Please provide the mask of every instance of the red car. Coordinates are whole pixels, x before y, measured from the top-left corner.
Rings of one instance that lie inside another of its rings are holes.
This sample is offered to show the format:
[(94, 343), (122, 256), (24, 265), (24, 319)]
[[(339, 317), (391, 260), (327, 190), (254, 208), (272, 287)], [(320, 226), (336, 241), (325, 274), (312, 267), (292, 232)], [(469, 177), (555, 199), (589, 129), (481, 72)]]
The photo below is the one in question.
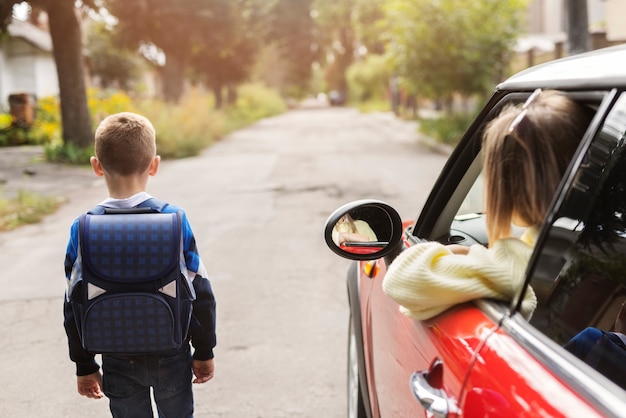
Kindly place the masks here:
[[(403, 223), (398, 213), (384, 202), (372, 200), (352, 201), (329, 216), (325, 229), (326, 243), (336, 254), (355, 261), (348, 272), (347, 282), (351, 314), (348, 357), (348, 417), (587, 417), (626, 416), (626, 348), (610, 351), (596, 345), (595, 359), (576, 357), (563, 346), (587, 327), (610, 332), (626, 296), (626, 45), (556, 60), (524, 71), (501, 83), (454, 150), (415, 221)], [(398, 305), (384, 294), (381, 286), (387, 267), (399, 252), (423, 239), (464, 245), (487, 244), (482, 200), (481, 159), (481, 136), (483, 128), (506, 104), (523, 102), (536, 88), (557, 89), (596, 112), (556, 193), (527, 270), (527, 279), (514, 301), (478, 300), (454, 307), (427, 321), (418, 321), (400, 314)], [(338, 239), (337, 224), (345, 221), (346, 215), (369, 224), (378, 241), (347, 245)], [(530, 284), (538, 297), (538, 308), (528, 322), (519, 312), (521, 296)]]

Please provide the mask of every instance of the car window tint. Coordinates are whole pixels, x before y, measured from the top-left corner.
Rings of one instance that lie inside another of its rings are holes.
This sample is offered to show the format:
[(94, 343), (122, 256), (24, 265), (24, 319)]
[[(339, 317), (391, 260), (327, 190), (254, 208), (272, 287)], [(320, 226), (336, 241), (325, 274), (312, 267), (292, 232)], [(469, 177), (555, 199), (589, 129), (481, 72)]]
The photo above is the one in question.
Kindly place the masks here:
[(626, 328), (626, 308), (621, 308), (626, 299), (626, 100), (623, 95), (616, 102), (587, 149), (554, 219), (546, 233), (546, 240), (540, 251), (533, 273), (531, 284), (538, 298), (538, 307), (531, 320), (531, 324), (562, 346), (621, 386), (626, 389), (626, 337), (616, 331), (626, 332), (622, 327), (621, 315)]

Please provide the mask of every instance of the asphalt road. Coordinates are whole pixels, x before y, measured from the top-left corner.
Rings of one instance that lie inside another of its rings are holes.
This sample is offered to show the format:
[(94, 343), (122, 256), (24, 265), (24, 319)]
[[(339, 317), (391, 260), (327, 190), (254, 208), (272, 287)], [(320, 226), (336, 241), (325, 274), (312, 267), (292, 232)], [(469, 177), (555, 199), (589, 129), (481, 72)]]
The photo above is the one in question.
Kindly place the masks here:
[[(207, 384), (195, 386), (196, 417), (345, 417), (345, 373), (348, 312), (344, 278), (349, 262), (332, 254), (325, 246), (322, 235), (324, 221), (333, 210), (347, 201), (369, 197), (381, 199), (395, 207), (407, 218), (415, 218), (447, 156), (420, 143), (413, 123), (400, 121), (387, 114), (361, 114), (352, 109), (308, 107), (265, 120), (225, 138), (195, 158), (163, 162), (158, 175), (149, 182), (149, 193), (186, 208), (218, 300), (218, 346), (216, 350), (216, 377)], [(3, 170), (6, 191), (17, 187), (64, 195), (69, 201), (43, 222), (0, 234), (0, 371), (0, 417), (108, 417), (108, 401), (83, 399), (75, 391), (74, 365), (69, 361), (62, 323), (62, 299), (65, 286), (62, 265), (69, 225), (80, 212), (88, 210), (105, 197), (105, 185), (86, 170), (70, 170), (39, 163), (34, 165), (35, 174), (28, 176), (7, 174), (10, 162), (19, 158), (0, 148), (0, 178)]]

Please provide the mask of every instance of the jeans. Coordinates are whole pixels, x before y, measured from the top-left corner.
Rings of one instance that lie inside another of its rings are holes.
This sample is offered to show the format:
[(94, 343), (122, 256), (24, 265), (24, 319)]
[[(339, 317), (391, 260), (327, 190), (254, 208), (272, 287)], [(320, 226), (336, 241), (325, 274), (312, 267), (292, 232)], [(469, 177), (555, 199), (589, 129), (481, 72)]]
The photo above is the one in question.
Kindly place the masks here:
[(154, 398), (160, 418), (193, 418), (192, 361), (189, 346), (186, 345), (172, 355), (165, 356), (147, 355), (102, 355), (103, 381), (103, 391), (109, 399), (111, 413), (114, 418), (153, 418), (150, 391), (152, 386)]

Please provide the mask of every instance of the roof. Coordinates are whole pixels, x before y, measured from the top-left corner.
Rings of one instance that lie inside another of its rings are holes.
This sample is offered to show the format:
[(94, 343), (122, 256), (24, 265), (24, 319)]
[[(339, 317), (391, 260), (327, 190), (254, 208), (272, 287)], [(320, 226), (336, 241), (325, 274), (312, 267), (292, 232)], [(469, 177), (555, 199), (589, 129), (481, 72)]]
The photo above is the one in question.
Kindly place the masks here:
[(50, 34), (28, 22), (17, 19), (14, 18), (8, 26), (8, 33), (13, 37), (20, 38), (40, 49), (47, 52), (52, 52), (52, 42)]
[(498, 85), (498, 90), (546, 88), (565, 89), (584, 89), (597, 88), (602, 89), (616, 87), (626, 87), (626, 44), (600, 49), (563, 58), (541, 64), (519, 72)]

